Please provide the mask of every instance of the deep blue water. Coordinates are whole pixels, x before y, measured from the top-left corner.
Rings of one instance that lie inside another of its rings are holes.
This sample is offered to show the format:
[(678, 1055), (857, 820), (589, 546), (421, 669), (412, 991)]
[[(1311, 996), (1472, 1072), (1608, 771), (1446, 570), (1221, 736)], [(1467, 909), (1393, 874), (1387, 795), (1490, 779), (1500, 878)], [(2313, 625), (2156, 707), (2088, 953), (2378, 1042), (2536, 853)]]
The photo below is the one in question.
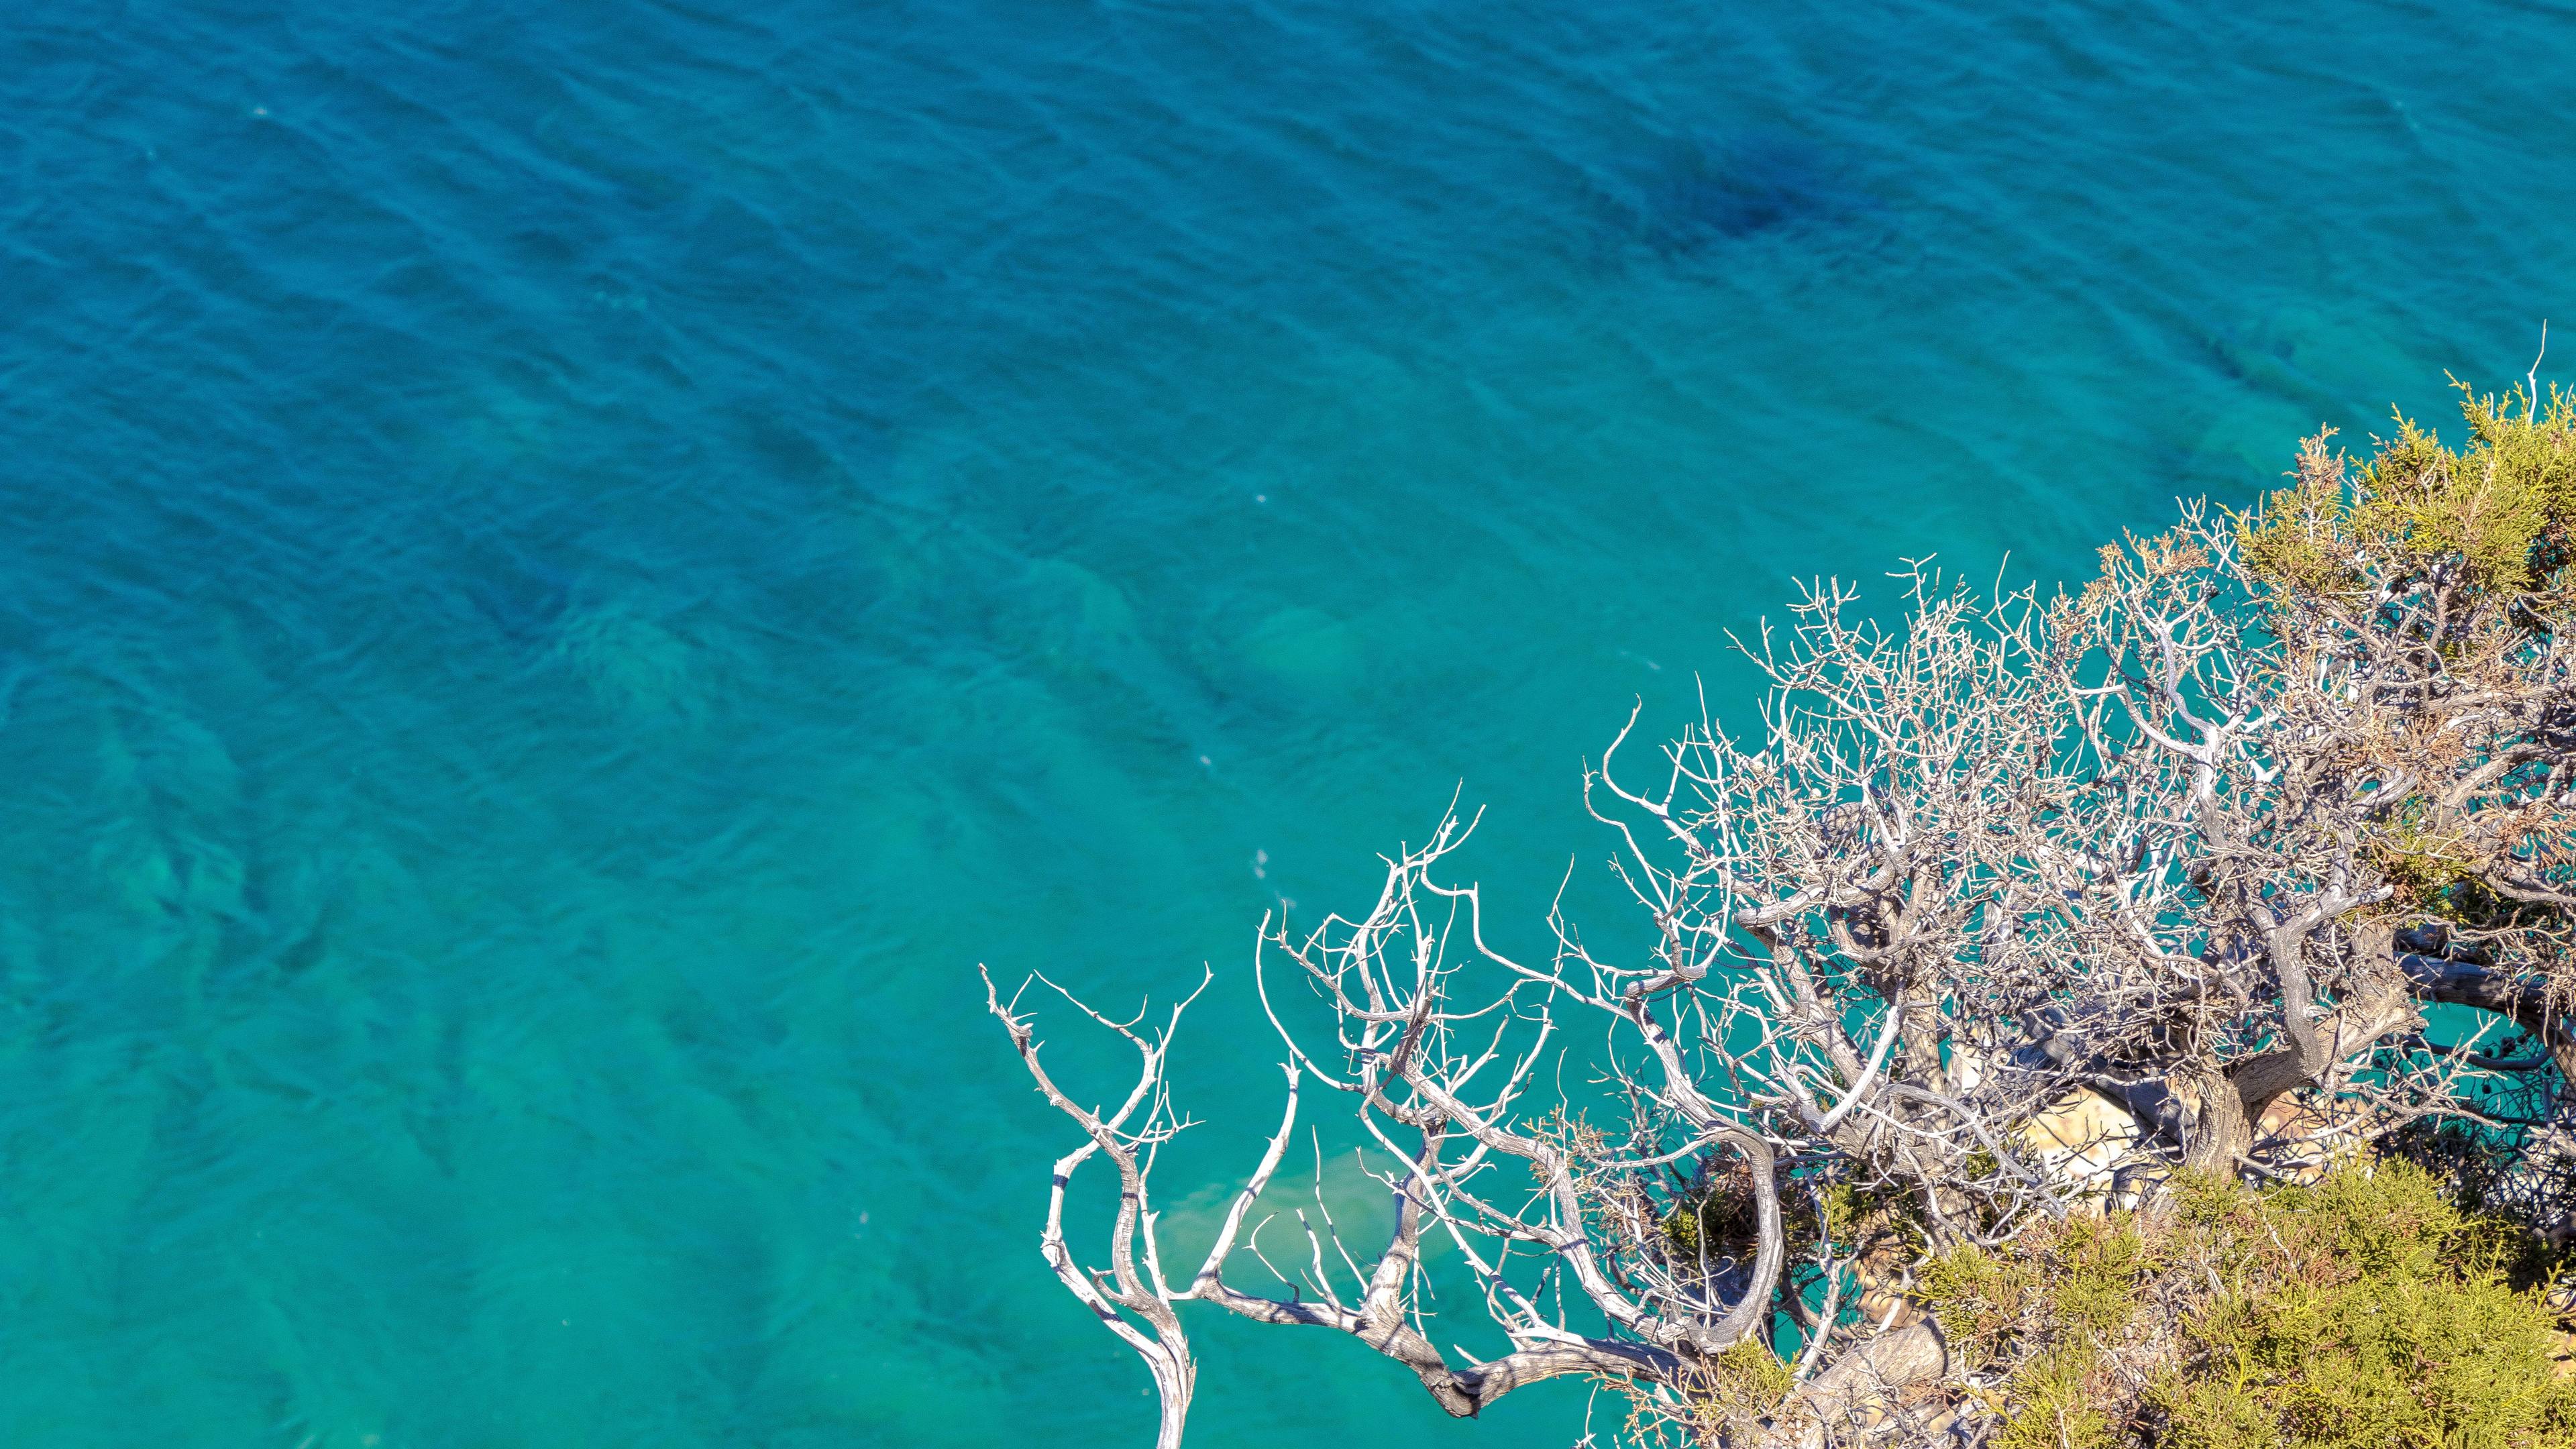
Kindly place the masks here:
[[(1570, 857), (1597, 936), (1618, 939), (1576, 782), (1635, 697), (1669, 731), (1701, 676), (1723, 715), (1749, 702), (1724, 644), (1813, 574), (1876, 578), (1902, 554), (2053, 582), (2190, 493), (2241, 504), (2284, 466), (2299, 432), (2443, 409), (2443, 369), (2491, 386), (2523, 376), (2549, 317), (2576, 358), (2576, 11), (2561, 3), (1972, 6), (827, 4), (300, 4), (18, 6), (0, 30), (0, 1010), (0, 1439), (44, 1445), (1131, 1445), (1150, 1432), (1142, 1371), (1046, 1278), (1033, 1247), (1048, 1158), (1066, 1144), (983, 1017), (973, 968), (1047, 972), (1120, 1005), (1217, 969), (1179, 1085), (1206, 1125), (1164, 1164), (1173, 1235), (1187, 1240), (1274, 1121), (1270, 1056), (1242, 972), (1263, 909), (1343, 903), (1458, 790), (1493, 807), (1473, 865), (1525, 941)], [(1556, 1385), (1451, 1427), (1398, 1369), (1326, 1336), (1203, 1321), (1199, 1444), (1567, 1444), (1585, 1401)], [(1054, 1025), (1064, 1071), (1107, 1092), (1106, 1054)]]

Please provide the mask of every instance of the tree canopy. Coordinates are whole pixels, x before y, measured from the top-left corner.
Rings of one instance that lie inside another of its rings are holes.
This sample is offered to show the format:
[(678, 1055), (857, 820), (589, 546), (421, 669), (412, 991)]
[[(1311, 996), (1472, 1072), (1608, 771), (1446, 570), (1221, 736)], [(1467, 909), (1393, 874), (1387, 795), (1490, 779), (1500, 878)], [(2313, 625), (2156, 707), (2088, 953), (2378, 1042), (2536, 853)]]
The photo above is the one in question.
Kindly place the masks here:
[[(2460, 446), (2406, 420), (2358, 459), (2309, 438), (2286, 486), (2243, 515), (2189, 503), (2170, 529), (2107, 546), (2083, 588), (1986, 596), (1915, 566), (1899, 622), (1880, 623), (1850, 586), (1821, 582), (1740, 644), (1768, 683), (1756, 717), (1737, 730), (1705, 717), (1640, 766), (1634, 713), (1582, 784), (1652, 944), (1632, 955), (1593, 946), (1560, 906), (1544, 960), (1490, 945), (1479, 890), (1450, 874), (1472, 818), (1391, 854), (1376, 900), (1305, 926), (1266, 921), (1253, 968), (1283, 1053), (1283, 1117), (1194, 1271), (1167, 1278), (1150, 1183), (1158, 1148), (1185, 1125), (1165, 1088), (1170, 1030), (1089, 1014), (1135, 1047), (1139, 1071), (1119, 1106), (1093, 1111), (1049, 1077), (1022, 996), (987, 995), (1044, 1095), (1080, 1132), (1056, 1170), (1041, 1246), (1056, 1274), (1155, 1374), (1165, 1446), (1179, 1443), (1196, 1372), (1180, 1304), (1346, 1333), (1413, 1374), (1450, 1414), (1473, 1417), (1524, 1383), (1584, 1374), (1624, 1401), (1636, 1440), (1713, 1445), (2530, 1445), (2576, 1443), (2576, 1387), (2553, 1367), (2570, 1302), (2554, 1274), (2576, 1234), (2576, 959), (2576, 398), (2532, 383), (2499, 397), (2463, 389)], [(1314, 1088), (1348, 1108), (1395, 1210), (1384, 1242), (1346, 1243), (1319, 1210), (1279, 1268), (1250, 1233)], [(1424, 1316), (1427, 1242), (1481, 1302), (1495, 1337), (1481, 1357), (1435, 1344)], [(1096, 1156), (1118, 1177), (1118, 1213), (1098, 1263), (1078, 1257), (1063, 1228), (1069, 1181)]]

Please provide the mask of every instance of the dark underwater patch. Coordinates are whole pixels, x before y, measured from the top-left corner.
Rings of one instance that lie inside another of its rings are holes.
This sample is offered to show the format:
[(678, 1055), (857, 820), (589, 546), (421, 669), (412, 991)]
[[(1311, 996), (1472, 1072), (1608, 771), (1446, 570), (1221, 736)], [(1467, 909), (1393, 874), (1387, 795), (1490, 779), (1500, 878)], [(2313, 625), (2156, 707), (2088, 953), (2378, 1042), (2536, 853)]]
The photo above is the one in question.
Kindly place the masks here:
[(548, 636), (571, 606), (575, 579), (569, 571), (544, 559), (529, 557), (513, 549), (505, 551), (494, 550), (483, 566), (464, 571), (463, 591), (477, 613), (513, 643), (532, 644)]
[(1723, 137), (1689, 136), (1670, 138), (1609, 169), (1597, 179), (1606, 226), (1617, 244), (1640, 248), (1666, 260), (1687, 259), (1764, 236), (1847, 220), (1865, 208), (1865, 196), (1841, 177), (1831, 153), (1811, 142), (1789, 135), (1749, 133)]

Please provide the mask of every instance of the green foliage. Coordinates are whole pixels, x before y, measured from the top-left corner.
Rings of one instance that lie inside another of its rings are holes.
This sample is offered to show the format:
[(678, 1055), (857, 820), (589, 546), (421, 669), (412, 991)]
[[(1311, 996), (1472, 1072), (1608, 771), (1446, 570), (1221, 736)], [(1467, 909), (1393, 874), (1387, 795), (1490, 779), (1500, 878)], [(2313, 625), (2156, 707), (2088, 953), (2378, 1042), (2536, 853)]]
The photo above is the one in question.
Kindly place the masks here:
[(1917, 1285), (1961, 1363), (1986, 1366), (2000, 1387), (1980, 1396), (2000, 1416), (1997, 1449), (2100, 1449), (2151, 1444), (2160, 1449), (2526, 1449), (2576, 1444), (2576, 1381), (2557, 1376), (2551, 1356), (2566, 1340), (2537, 1288), (2517, 1291), (2511, 1276), (2522, 1248), (2513, 1229), (2462, 1213), (2432, 1175), (2399, 1162), (2352, 1165), (2311, 1186), (2252, 1192), (2225, 1180), (2190, 1177), (2153, 1213), (2085, 1216), (2033, 1228), (2003, 1250), (1960, 1249), (1925, 1264)]
[(1692, 1445), (1751, 1444), (1764, 1438), (1765, 1422), (1796, 1387), (1793, 1371), (1757, 1335), (1741, 1340), (1707, 1363), (1695, 1382), (1685, 1385), (1677, 1403), (1656, 1397), (1631, 1380), (1613, 1387), (1630, 1401), (1632, 1415), (1626, 1440), (1640, 1445), (1679, 1442)]
[(1714, 1263), (1747, 1247), (1754, 1239), (1757, 1208), (1749, 1181), (1739, 1173), (1723, 1173), (1676, 1190), (1659, 1223), (1672, 1261), (1679, 1264)]
[(2050, 1290), (2051, 1308), (2063, 1323), (2102, 1339), (2111, 1336), (2126, 1326), (2136, 1309), (2136, 1290), (2153, 1264), (2132, 1221), (2082, 1215), (2071, 1219), (2057, 1237), (2061, 1274)]
[(1673, 1203), (1660, 1221), (1660, 1227), (1675, 1259), (1686, 1263), (1719, 1251), (1713, 1246), (1723, 1231), (1724, 1206), (1703, 1197), (1697, 1202), (1685, 1201)]
[(1848, 1242), (1854, 1236), (1869, 1205), (1860, 1192), (1847, 1182), (1837, 1181), (1826, 1184), (1820, 1191), (1822, 1228), (1830, 1239), (1837, 1242)]
[[(2483, 903), (2476, 889), (2474, 864), (2452, 848), (2454, 841), (2427, 825), (2428, 804), (2420, 797), (2414, 797), (2393, 813), (2373, 840), (2373, 861), (2414, 899), (2447, 919), (2457, 919), (2459, 912)], [(2446, 912), (2440, 908), (2446, 902), (2455, 908)]]
[[(2563, 1280), (2576, 1287), (2576, 1238), (2546, 1233), (2532, 1220), (2478, 1214), (2479, 1205), (2497, 1201), (2536, 1145), (2534, 1128), (2496, 1123), (2476, 1123), (2454, 1118), (2427, 1118), (2407, 1125), (2383, 1140), (2382, 1150), (2428, 1169), (2444, 1186), (2450, 1200), (2461, 1208), (2478, 1239), (2475, 1251), (2494, 1259), (2509, 1284), (2519, 1290), (2543, 1288)], [(2538, 1042), (2525, 1033), (2492, 1046), (2498, 1056), (2529, 1056)], [(2544, 1206), (2540, 1221), (2551, 1221)]]
[(2013, 1377), (2017, 1406), (1992, 1442), (1994, 1449), (2115, 1449), (2119, 1442), (2113, 1425), (2089, 1387), (2099, 1356), (2093, 1350), (2069, 1344), (2030, 1360)]
[(2041, 1291), (2040, 1264), (2019, 1255), (2005, 1257), (1971, 1245), (1933, 1258), (1918, 1270), (1914, 1296), (1932, 1312), (1952, 1352), (1974, 1359), (1990, 1358), (2002, 1352), (2015, 1330), (2028, 1316)]
[(1929, 1230), (1919, 1201), (1912, 1192), (1890, 1185), (1859, 1187), (1843, 1181), (1825, 1183), (1819, 1190), (1814, 1229), (1843, 1248), (1874, 1259), (1916, 1257), (1929, 1241)]
[(2400, 1163), (2335, 1174), (2316, 1186), (2241, 1197), (2217, 1223), (2224, 1289), (2186, 1327), (2190, 1356), (2153, 1395), (2167, 1425), (2157, 1442), (2172, 1449), (2376, 1449), (2380, 1446), (2423, 1446), (2427, 1449), (2532, 1449), (2576, 1443), (2576, 1385), (2553, 1372), (2559, 1329), (2536, 1293), (2515, 1292), (2506, 1278), (2507, 1234), (2460, 1213), (2430, 1175)]
[[(2371, 863), (2395, 891), (2391, 915), (2479, 930), (2510, 929), (2564, 916), (2556, 905), (2516, 900), (2498, 892), (2487, 880), (2495, 861), (2481, 855), (2479, 841), (2461, 827), (2459, 815), (2438, 811), (2428, 798), (2417, 794), (2405, 800), (2363, 838), (2363, 847)], [(2434, 823), (2447, 814), (2452, 828), (2445, 830)]]
[(1793, 1370), (1756, 1335), (1743, 1339), (1719, 1355), (1715, 1363), (1715, 1387), (1719, 1396), (1734, 1404), (1767, 1413), (1796, 1386)]
[(2408, 569), (2443, 556), (2460, 559), (2481, 587), (2508, 592), (2531, 588), (2563, 562), (2576, 509), (2576, 395), (2552, 387), (2546, 404), (2519, 388), (2500, 399), (2456, 383), (2469, 433), (2465, 446), (2455, 450), (2402, 414), (2395, 438), (2382, 439), (2349, 485), (2340, 462), (2325, 455), (2322, 433), (2302, 456), (2297, 486), (2273, 494), (2260, 514), (2239, 526), (2245, 561), (2258, 576), (2310, 593), (2335, 592), (2359, 580), (2361, 567)]
[(2115, 1449), (2117, 1427), (2092, 1387), (2106, 1345), (2116, 1342), (2136, 1314), (2141, 1288), (2157, 1265), (2133, 1219), (2077, 1215), (2060, 1224), (2035, 1226), (2002, 1252), (1969, 1246), (1932, 1259), (1918, 1272), (1917, 1295), (1931, 1308), (1955, 1356), (1971, 1362), (2002, 1360), (2015, 1365), (1988, 1405), (2003, 1412), (1995, 1449)]
[(1918, 1271), (1917, 1296), (1932, 1310), (1950, 1342), (2000, 1350), (2025, 1327), (2053, 1324), (2056, 1337), (2099, 1343), (2124, 1329), (2137, 1308), (2137, 1294), (2156, 1264), (2133, 1218), (2078, 1214), (2059, 1224), (2034, 1227), (2006, 1254), (1970, 1246), (1933, 1258)]

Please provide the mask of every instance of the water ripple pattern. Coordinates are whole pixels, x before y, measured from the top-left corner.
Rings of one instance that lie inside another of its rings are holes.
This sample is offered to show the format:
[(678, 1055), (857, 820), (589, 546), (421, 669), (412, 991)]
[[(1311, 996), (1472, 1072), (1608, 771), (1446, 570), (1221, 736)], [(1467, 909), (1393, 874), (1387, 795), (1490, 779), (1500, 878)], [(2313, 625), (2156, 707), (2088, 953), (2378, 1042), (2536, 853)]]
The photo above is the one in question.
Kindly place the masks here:
[[(1275, 1074), (1243, 970), (1261, 912), (1342, 903), (1457, 790), (1494, 808), (1475, 865), (1526, 946), (1566, 865), (1601, 950), (1634, 945), (1576, 801), (1580, 767), (1640, 696), (1654, 729), (1748, 697), (1725, 643), (1812, 575), (1878, 578), (1901, 554), (2055, 581), (2187, 492), (2248, 501), (2307, 429), (2443, 409), (2441, 374), (2519, 379), (2550, 316), (2576, 353), (2576, 16), (2564, 3), (2150, 4), (1973, 5), (880, 3), (356, 4), (21, 5), (0, 35), (0, 730), (0, 1422), (16, 1444), (362, 1446), (1135, 1445), (1151, 1423), (1142, 1372), (1046, 1278), (1033, 1248), (1047, 1158), (1065, 1142), (982, 1017), (973, 967), (1048, 973), (1120, 1004), (1216, 970), (1179, 1086), (1205, 1126), (1164, 1165), (1173, 1234), (1187, 1240), (1273, 1117)], [(1453, 1431), (1400, 1372), (1329, 1336), (1206, 1323), (1199, 1443), (1564, 1445), (1582, 1431), (1582, 1392), (1548, 1385)], [(1049, 1030), (1066, 1072), (1105, 1091), (1110, 1057), (1068, 1026)]]

